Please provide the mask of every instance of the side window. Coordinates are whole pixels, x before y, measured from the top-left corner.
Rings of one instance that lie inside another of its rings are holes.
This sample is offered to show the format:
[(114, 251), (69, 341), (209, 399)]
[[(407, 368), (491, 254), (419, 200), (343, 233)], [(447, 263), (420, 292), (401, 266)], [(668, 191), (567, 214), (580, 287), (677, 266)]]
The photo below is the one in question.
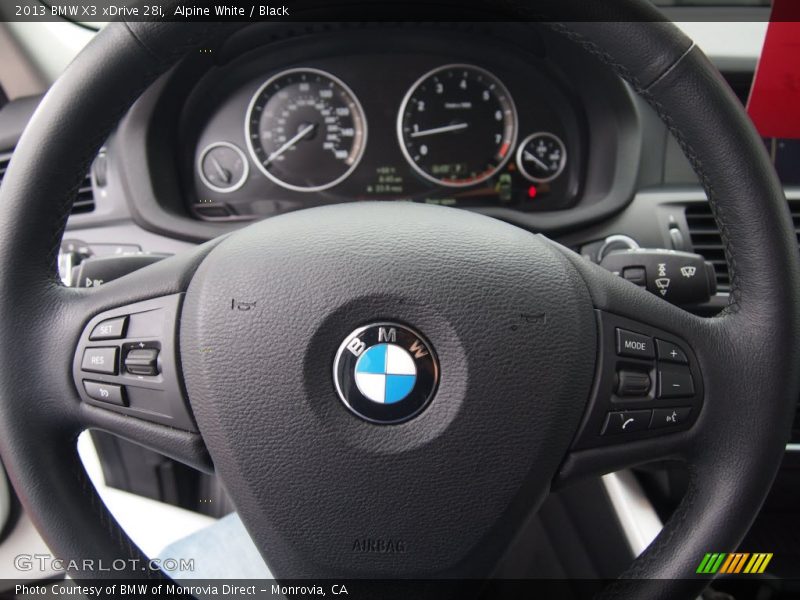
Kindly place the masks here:
[(10, 514), (10, 491), (4, 468), (0, 461), (0, 534), (4, 530)]

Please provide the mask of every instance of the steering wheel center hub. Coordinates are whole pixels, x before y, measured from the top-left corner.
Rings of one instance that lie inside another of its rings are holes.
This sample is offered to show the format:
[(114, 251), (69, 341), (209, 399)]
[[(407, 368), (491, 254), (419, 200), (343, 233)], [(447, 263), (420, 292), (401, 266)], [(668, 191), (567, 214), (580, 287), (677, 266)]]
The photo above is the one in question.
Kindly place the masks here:
[[(495, 220), (463, 211), (420, 205), (361, 204), (312, 209), (265, 221), (240, 231), (218, 245), (203, 262), (187, 292), (181, 322), (181, 347), (188, 394), (208, 449), (246, 525), (279, 575), (303, 576), (296, 565), (312, 565), (332, 575), (377, 573), (410, 576), (476, 562), (486, 536), (505, 535), (538, 504), (574, 435), (588, 395), (594, 369), (596, 325), (586, 286), (563, 255), (542, 239)], [(406, 550), (394, 556), (362, 550), (389, 545), (355, 543), (363, 539), (389, 540)]]

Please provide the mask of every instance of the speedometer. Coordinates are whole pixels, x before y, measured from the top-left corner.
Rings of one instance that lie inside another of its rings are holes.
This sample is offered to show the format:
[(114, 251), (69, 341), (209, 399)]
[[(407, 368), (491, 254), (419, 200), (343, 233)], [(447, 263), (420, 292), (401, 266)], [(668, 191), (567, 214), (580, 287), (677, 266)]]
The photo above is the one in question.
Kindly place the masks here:
[(425, 178), (439, 184), (452, 187), (470, 186), (484, 181), (496, 174), (505, 164), (511, 155), (517, 136), (517, 114), (511, 95), (499, 79), (484, 69), (475, 66), (455, 64), (440, 67), (422, 76), (410, 89), (403, 100), (398, 118), (397, 128), (401, 150), (412, 167)]
[(267, 80), (255, 93), (248, 108), (245, 129), (247, 143), (252, 159), (263, 174), (277, 184), (294, 191), (311, 192), (327, 189), (343, 181), (357, 166), (364, 152), (367, 134), (366, 121), (362, 107), (354, 94), (341, 80), (330, 74), (316, 69), (302, 68), (284, 71)]

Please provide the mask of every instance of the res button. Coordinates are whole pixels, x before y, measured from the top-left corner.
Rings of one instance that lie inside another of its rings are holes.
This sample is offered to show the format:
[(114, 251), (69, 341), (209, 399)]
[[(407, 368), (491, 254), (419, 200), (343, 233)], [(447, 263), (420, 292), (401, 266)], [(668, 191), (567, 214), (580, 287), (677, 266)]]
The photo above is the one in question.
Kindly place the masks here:
[(655, 357), (655, 353), (653, 343), (653, 339), (648, 336), (622, 329), (617, 328), (617, 355), (645, 359), (651, 359)]
[(114, 347), (93, 347), (85, 349), (82, 361), (81, 369), (84, 371), (97, 373), (117, 375), (117, 366), (118, 348)]

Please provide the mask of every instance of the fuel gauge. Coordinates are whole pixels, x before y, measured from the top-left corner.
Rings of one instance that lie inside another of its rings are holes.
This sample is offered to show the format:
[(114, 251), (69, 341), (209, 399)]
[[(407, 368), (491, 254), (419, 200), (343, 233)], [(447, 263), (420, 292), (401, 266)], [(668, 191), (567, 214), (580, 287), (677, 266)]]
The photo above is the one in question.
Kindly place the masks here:
[(528, 136), (519, 145), (516, 158), (519, 170), (529, 180), (540, 183), (552, 181), (562, 173), (565, 167), (567, 158), (566, 148), (560, 138), (551, 133), (539, 132)]
[(215, 142), (206, 147), (201, 154), (198, 163), (198, 173), (204, 185), (214, 191), (221, 193), (230, 193), (240, 188), (247, 179), (249, 172), (249, 165), (243, 151), (236, 146), (227, 142)]

